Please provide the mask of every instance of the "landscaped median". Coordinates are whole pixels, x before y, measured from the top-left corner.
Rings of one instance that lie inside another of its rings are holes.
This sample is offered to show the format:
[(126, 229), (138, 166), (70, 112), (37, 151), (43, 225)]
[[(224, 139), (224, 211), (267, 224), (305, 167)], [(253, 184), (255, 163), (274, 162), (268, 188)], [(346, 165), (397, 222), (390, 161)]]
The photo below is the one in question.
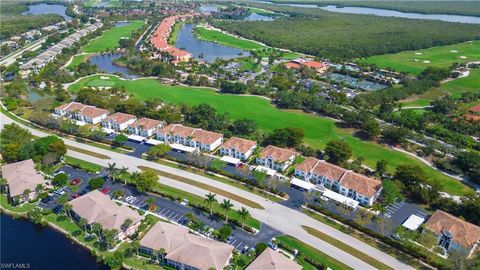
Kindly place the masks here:
[(337, 239), (314, 228), (306, 226), (302, 226), (302, 228), (312, 235), (352, 255), (378, 269), (393, 270), (393, 268), (360, 251)]
[(64, 159), (67, 164), (75, 168), (79, 168), (86, 171), (96, 173), (101, 171), (102, 169), (103, 168), (99, 165), (83, 160), (79, 159), (69, 156), (65, 156)]

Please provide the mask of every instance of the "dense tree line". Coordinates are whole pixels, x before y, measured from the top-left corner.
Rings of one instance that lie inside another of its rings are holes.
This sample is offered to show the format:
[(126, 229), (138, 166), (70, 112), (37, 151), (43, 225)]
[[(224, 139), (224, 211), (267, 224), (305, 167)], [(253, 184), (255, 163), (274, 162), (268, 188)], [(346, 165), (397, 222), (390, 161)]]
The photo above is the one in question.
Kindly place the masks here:
[(388, 17), (334, 13), (323, 11), (319, 9), (311, 9), (266, 5), (264, 6), (269, 9), (290, 14), (292, 17), (270, 21), (255, 21), (251, 22), (239, 21), (213, 21), (214, 25), (228, 31), (250, 39), (258, 40), (269, 45), (333, 59), (355, 58), (388, 53), (394, 53), (407, 50), (415, 50), (477, 39), (480, 31), (476, 25), (460, 24), (429, 20), (416, 20)]

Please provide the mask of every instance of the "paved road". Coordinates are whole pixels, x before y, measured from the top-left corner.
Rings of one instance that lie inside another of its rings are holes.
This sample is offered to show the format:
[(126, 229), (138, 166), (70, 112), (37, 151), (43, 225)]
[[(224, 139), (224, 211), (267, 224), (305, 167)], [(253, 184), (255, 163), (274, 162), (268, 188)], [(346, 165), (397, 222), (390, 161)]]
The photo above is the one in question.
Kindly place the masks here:
[[(115, 162), (121, 166), (128, 167), (129, 171), (138, 171), (138, 166), (144, 166), (149, 167), (210, 185), (230, 192), (256, 202), (263, 206), (266, 209), (255, 209), (247, 207), (253, 217), (279, 231), (292, 236), (312, 246), (338, 260), (355, 269), (376, 269), (348, 253), (333, 246), (317, 238), (312, 236), (302, 229), (302, 225), (310, 226), (329, 235), (378, 260), (396, 269), (413, 269), (413, 268), (361, 241), (316, 220), (298, 211), (285, 206), (281, 204), (270, 201), (254, 194), (211, 179), (178, 169), (141, 159), (98, 148), (67, 139), (63, 139), (66, 144), (102, 154), (110, 157), (110, 159), (100, 159), (80, 153), (68, 150), (68, 155), (95, 163), (105, 167), (111, 162)], [(188, 184), (164, 177), (159, 177), (159, 181), (164, 184), (201, 196), (203, 196), (209, 192), (203, 189)], [(18, 123), (18, 124), (31, 131), (33, 135), (40, 136), (46, 136), (47, 134), (41, 131), (24, 126)], [(1, 118), (1, 125), (15, 122), (2, 113)], [(243, 205), (233, 200), (234, 208), (239, 208)], [(220, 200), (225, 198), (217, 195)]]
[(16, 62), (16, 58), (20, 57), (23, 53), (23, 52), (28, 51), (36, 50), (40, 48), (41, 44), (45, 42), (48, 36), (46, 36), (25, 47), (5, 57), (0, 60), (0, 65), (8, 66), (11, 64)]

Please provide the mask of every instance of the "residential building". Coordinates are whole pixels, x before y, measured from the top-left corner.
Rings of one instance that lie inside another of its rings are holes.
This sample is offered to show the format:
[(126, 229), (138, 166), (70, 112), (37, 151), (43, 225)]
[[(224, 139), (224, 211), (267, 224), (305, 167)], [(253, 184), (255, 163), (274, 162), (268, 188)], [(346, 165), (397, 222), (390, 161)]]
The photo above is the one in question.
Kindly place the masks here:
[(318, 73), (323, 73), (327, 71), (329, 67), (326, 63), (322, 62), (315, 61), (302, 58), (298, 58), (290, 61), (284, 64), (285, 69), (299, 69), (304, 66), (313, 69)]
[(71, 103), (64, 104), (54, 109), (55, 114), (72, 118), (86, 123), (93, 124), (97, 124), (108, 117), (109, 111), (105, 109), (98, 108), (94, 106), (86, 105), (76, 102), (69, 102)]
[(298, 152), (288, 149), (280, 148), (272, 145), (268, 145), (268, 146), (264, 148), (256, 159), (256, 163), (262, 166), (279, 171), (283, 171), (294, 162), (295, 158), (300, 154)]
[(214, 150), (222, 144), (223, 138), (223, 134), (218, 133), (204, 130), (196, 128), (187, 127), (180, 124), (171, 124), (167, 126), (160, 129), (157, 133), (157, 139), (166, 142), (171, 143), (175, 143), (180, 144), (198, 149), (204, 151), (210, 152)]
[(436, 210), (434, 213), (425, 224), (425, 228), (433, 232), (437, 237), (438, 245), (447, 251), (458, 250), (464, 250), (471, 256), (480, 244), (480, 227), (440, 210)]
[(294, 175), (299, 178), (314, 184), (332, 189), (340, 194), (353, 199), (359, 202), (363, 205), (371, 206), (381, 193), (382, 185), (381, 181), (362, 175), (327, 162), (323, 160), (319, 160), (312, 157), (307, 157), (304, 161), (296, 166)]
[(155, 134), (156, 134), (157, 130), (164, 126), (165, 122), (148, 118), (142, 118), (137, 121), (129, 125), (128, 128), (129, 133), (137, 135), (144, 137), (149, 137)]
[(466, 120), (473, 121), (480, 121), (480, 104), (478, 104), (469, 108), (468, 109), (469, 113), (463, 115)]
[(124, 130), (130, 125), (134, 123), (137, 119), (135, 115), (128, 114), (119, 112), (118, 112), (109, 116), (105, 119), (102, 122), (102, 126), (106, 128), (111, 129), (118, 131), (120, 131)]
[(2, 178), (6, 180), (6, 191), (11, 201), (16, 204), (22, 203), (36, 198), (39, 193), (38, 187), (42, 186), (42, 191), (45, 184), (45, 180), (42, 174), (38, 173), (36, 169), (35, 170), (35, 165), (32, 159), (28, 159), (30, 160), (26, 160), (14, 163), (3, 165), (1, 169), (2, 174)]
[(277, 252), (270, 248), (267, 248), (252, 262), (248, 266), (245, 270), (300, 270), (303, 268), (294, 261), (287, 258), (284, 254)]
[(172, 268), (184, 270), (185, 269), (192, 270), (196, 269), (200, 270), (219, 269), (224, 269), (229, 263), (232, 256), (233, 246), (189, 233), (188, 229), (169, 223), (159, 221), (147, 232), (140, 242), (141, 250), (149, 254), (157, 254), (161, 251), (165, 252), (158, 257), (163, 257), (167, 265)]
[(223, 155), (229, 156), (242, 160), (247, 160), (251, 155), (256, 147), (257, 147), (257, 143), (254, 141), (240, 138), (236, 137), (232, 137), (229, 139), (220, 146), (220, 153)]
[[(118, 232), (116, 237), (118, 240), (122, 240), (136, 232), (140, 224), (143, 217), (139, 215), (137, 211), (130, 208), (123, 204), (119, 206), (106, 195), (98, 190), (94, 190), (69, 202), (72, 207), (72, 210), (76, 219), (83, 218), (87, 220), (87, 224), (90, 226), (94, 223), (100, 224), (104, 230), (115, 230)], [(128, 219), (132, 221), (130, 226), (126, 227), (124, 222)]]

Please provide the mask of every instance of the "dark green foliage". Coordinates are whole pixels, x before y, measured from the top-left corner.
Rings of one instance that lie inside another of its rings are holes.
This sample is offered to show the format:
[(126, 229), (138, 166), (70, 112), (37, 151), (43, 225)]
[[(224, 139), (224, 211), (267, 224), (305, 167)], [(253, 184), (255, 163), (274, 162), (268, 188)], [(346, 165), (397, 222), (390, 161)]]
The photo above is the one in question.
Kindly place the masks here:
[(327, 144), (325, 149), (325, 153), (328, 157), (328, 160), (334, 163), (339, 164), (346, 162), (352, 155), (352, 150), (350, 146), (346, 142), (339, 140), (332, 140)]
[(68, 175), (64, 173), (59, 173), (61, 174), (58, 174), (53, 178), (52, 183), (53, 185), (58, 187), (66, 185), (66, 184), (68, 180)]
[(88, 188), (91, 190), (93, 190), (98, 189), (102, 187), (105, 181), (103, 178), (99, 177), (95, 178), (93, 178), (89, 180), (88, 184)]
[(124, 144), (128, 139), (128, 137), (127, 136), (123, 134), (120, 134), (116, 136), (113, 141), (114, 145), (119, 146)]
[(301, 129), (293, 127), (286, 127), (288, 128), (276, 129), (265, 138), (263, 144), (267, 145), (271, 144), (280, 147), (289, 147), (293, 148), (301, 144), (303, 140), (304, 135), (304, 131)]
[(257, 256), (261, 254), (264, 250), (268, 248), (268, 247), (267, 243), (263, 242), (258, 243), (255, 247), (255, 252)]
[(218, 237), (220, 241), (225, 241), (232, 233), (232, 228), (228, 225), (223, 225), (218, 231)]

